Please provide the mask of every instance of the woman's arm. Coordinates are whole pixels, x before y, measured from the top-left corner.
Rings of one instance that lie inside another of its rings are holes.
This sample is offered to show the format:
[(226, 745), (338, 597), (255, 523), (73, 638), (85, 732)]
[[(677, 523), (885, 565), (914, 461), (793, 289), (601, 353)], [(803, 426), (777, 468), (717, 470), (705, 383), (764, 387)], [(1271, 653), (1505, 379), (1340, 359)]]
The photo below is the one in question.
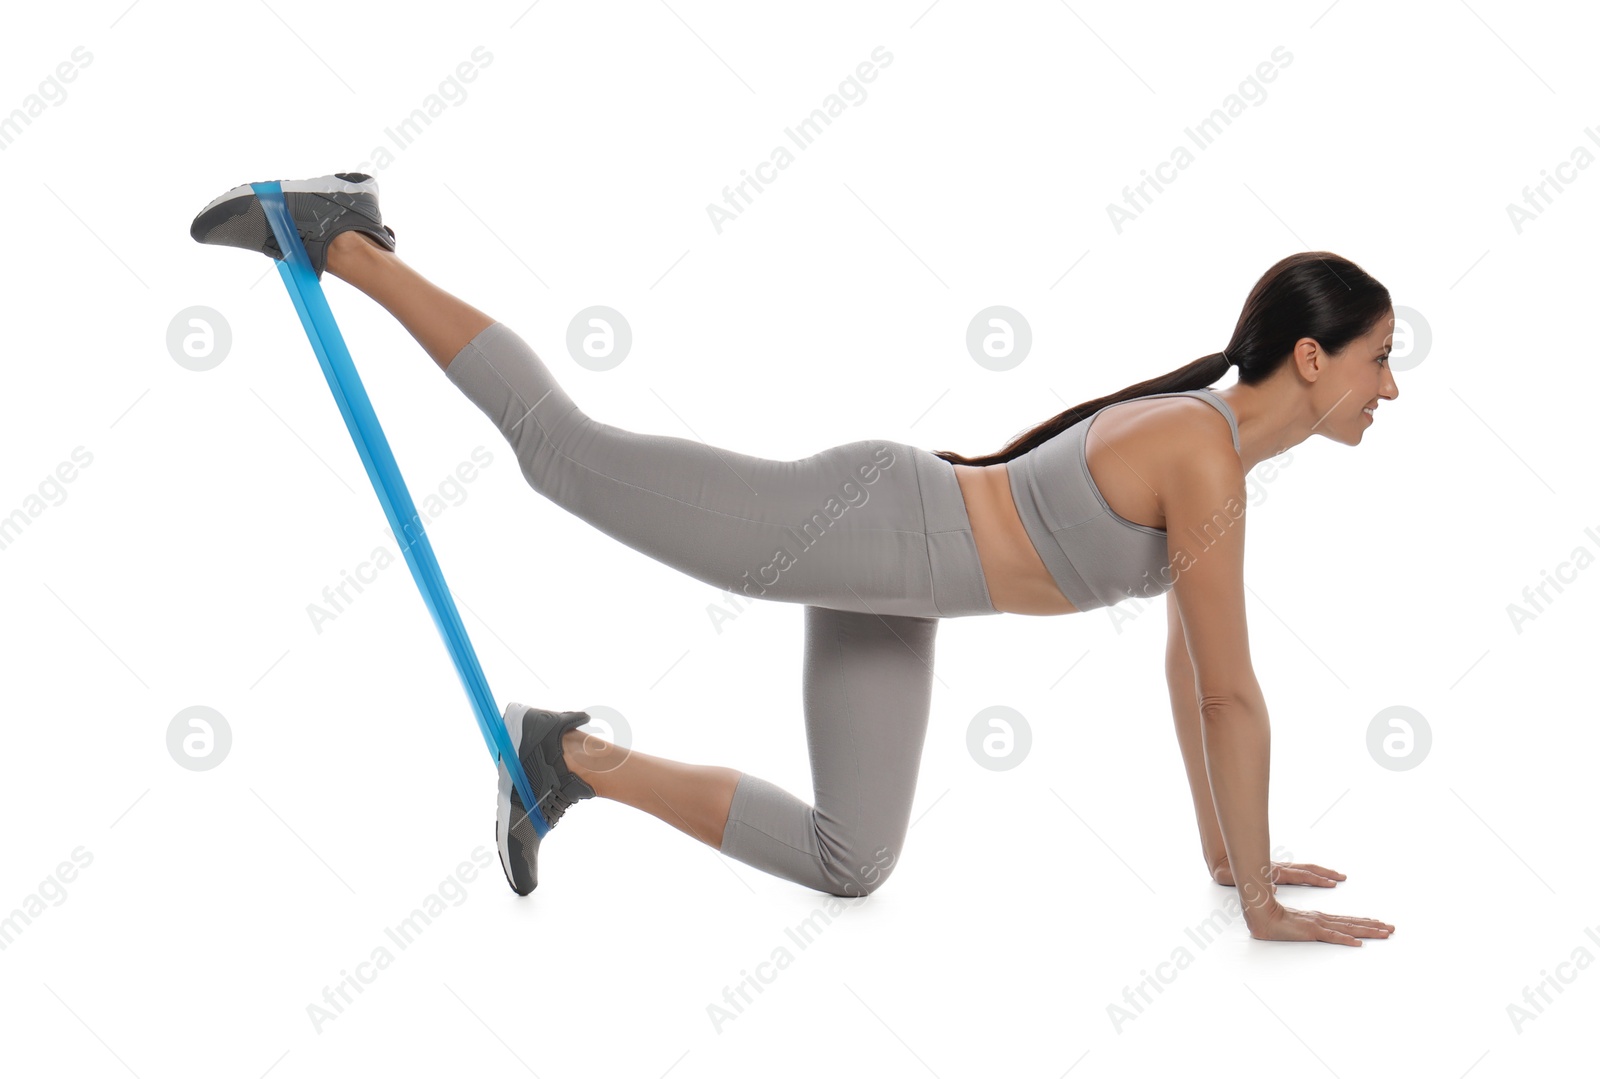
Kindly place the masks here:
[[(1213, 882), (1230, 887), (1235, 885), (1217, 818), (1205, 764), (1198, 691), (1175, 594), (1168, 591), (1169, 630), (1166, 655), (1166, 674), (1176, 730), (1200, 832), (1203, 858)], [(1273, 848), (1273, 882), (1332, 888), (1347, 877), (1344, 873), (1317, 864), (1275, 860), (1282, 856), (1278, 847)]]
[(1251, 664), (1245, 615), (1243, 575), (1246, 488), (1242, 464), (1229, 443), (1220, 443), (1208, 425), (1186, 431), (1185, 452), (1172, 455), (1172, 473), (1162, 487), (1168, 535), (1169, 570), (1176, 579), (1172, 590), (1194, 675), (1203, 763), (1227, 857), (1251, 933), (1256, 936), (1279, 911), (1271, 878), (1267, 804), (1271, 729), (1264, 701)]
[(1301, 911), (1283, 906), (1275, 897), (1268, 834), (1270, 727), (1265, 701), (1250, 660), (1243, 585), (1244, 524), (1247, 501), (1243, 466), (1229, 441), (1221, 441), (1208, 417), (1207, 425), (1178, 432), (1184, 450), (1172, 455), (1160, 480), (1167, 526), (1169, 567), (1175, 581), (1172, 589), (1195, 678), (1204, 765), (1228, 862), (1251, 936), (1261, 939), (1310, 940), (1359, 945), (1358, 937), (1386, 936), (1393, 927), (1375, 919)]
[[(1211, 876), (1220, 883), (1218, 872), (1227, 868), (1227, 855), (1213, 800), (1202, 741), (1200, 707), (1195, 674), (1182, 624), (1175, 591), (1167, 592), (1168, 633), (1165, 669), (1176, 733), (1191, 793), (1202, 846), (1202, 854)], [(1233, 884), (1230, 874), (1225, 883)]]

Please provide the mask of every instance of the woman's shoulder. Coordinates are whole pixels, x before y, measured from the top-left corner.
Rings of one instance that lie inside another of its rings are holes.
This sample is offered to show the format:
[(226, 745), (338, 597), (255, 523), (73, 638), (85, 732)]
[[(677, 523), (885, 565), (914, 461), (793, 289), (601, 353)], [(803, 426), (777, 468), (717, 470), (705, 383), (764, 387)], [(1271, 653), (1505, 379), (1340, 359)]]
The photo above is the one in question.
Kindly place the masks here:
[(1095, 420), (1092, 442), (1107, 442), (1120, 452), (1124, 449), (1165, 457), (1201, 451), (1205, 446), (1221, 444), (1236, 456), (1239, 450), (1237, 420), (1225, 400), (1209, 389), (1138, 397), (1103, 407), (1087, 419)]

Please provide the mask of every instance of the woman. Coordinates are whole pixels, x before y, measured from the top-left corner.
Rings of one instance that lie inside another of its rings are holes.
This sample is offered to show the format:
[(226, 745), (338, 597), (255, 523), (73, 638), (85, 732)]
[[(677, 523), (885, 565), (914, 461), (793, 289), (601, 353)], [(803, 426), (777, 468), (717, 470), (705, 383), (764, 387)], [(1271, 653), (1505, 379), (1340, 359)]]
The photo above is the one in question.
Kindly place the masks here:
[[(1253, 937), (1357, 944), (1394, 928), (1378, 920), (1294, 910), (1276, 902), (1273, 882), (1331, 886), (1344, 875), (1314, 865), (1271, 863), (1267, 837), (1268, 715), (1248, 657), (1242, 576), (1246, 472), (1313, 434), (1357, 445), (1379, 401), (1397, 396), (1386, 361), (1394, 315), (1387, 290), (1352, 263), (1324, 251), (1292, 255), (1271, 268), (1252, 289), (1227, 350), (1054, 416), (992, 455), (971, 459), (880, 438), (847, 443), (795, 461), (763, 459), (677, 437), (636, 433), (589, 418), (561, 388), (544, 363), (511, 328), (434, 286), (395, 255), (395, 232), (381, 223), (376, 180), (358, 172), (281, 183), (287, 204), (319, 278), (326, 270), (364, 292), (392, 313), (513, 446), (524, 478), (540, 493), (619, 541), (718, 589), (805, 606), (804, 702), (816, 805), (734, 768), (686, 765), (623, 749), (576, 729), (589, 715), (509, 705), (506, 726), (551, 825), (576, 801), (598, 795), (632, 805), (747, 864), (838, 896), (870, 894), (892, 874), (907, 829), (929, 711), (935, 633), (941, 618), (1002, 613), (1063, 614), (1167, 592), (1170, 633), (1168, 676), (1205, 854), (1216, 880), (1237, 885)], [(282, 256), (248, 184), (219, 195), (193, 221), (194, 239)], [(539, 839), (502, 767), (495, 839), (509, 884), (521, 895), (536, 887)], [(1222, 394), (1205, 388), (1235, 363), (1240, 383)]]

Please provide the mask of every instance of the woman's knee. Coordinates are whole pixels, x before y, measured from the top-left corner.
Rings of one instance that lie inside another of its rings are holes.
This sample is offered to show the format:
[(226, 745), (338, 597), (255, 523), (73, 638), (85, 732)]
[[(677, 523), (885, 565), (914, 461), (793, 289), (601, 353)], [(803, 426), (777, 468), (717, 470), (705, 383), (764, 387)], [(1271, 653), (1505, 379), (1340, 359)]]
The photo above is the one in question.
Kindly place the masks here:
[(825, 861), (826, 890), (830, 894), (842, 897), (860, 897), (874, 893), (887, 881), (898, 861), (897, 851), (889, 845), (884, 845), (863, 854)]

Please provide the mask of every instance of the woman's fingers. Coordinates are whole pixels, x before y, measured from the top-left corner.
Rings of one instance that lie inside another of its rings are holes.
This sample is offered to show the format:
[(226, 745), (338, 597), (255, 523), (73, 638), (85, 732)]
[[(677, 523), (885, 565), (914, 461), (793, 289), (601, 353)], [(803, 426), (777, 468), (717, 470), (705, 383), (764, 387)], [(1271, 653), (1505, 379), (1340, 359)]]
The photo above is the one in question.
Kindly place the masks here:
[(1357, 938), (1383, 938), (1388, 936), (1390, 928), (1382, 924), (1366, 924), (1376, 920), (1368, 919), (1347, 919), (1314, 911), (1320, 935), (1319, 939), (1329, 942), (1359, 946), (1361, 942)]
[(1389, 933), (1395, 929), (1393, 925), (1377, 919), (1329, 914), (1322, 912), (1313, 912), (1322, 921), (1344, 927), (1350, 932), (1364, 931), (1360, 935), (1372, 936)]
[(1324, 916), (1343, 922), (1393, 930), (1393, 925), (1378, 919), (1361, 917), (1324, 914)]
[(1390, 931), (1387, 927), (1377, 926), (1370, 926), (1357, 923), (1345, 922), (1331, 922), (1330, 924), (1337, 927), (1341, 931), (1353, 936), (1376, 938), (1388, 937)]
[[(1274, 862), (1272, 881), (1276, 883), (1322, 887), (1332, 887), (1346, 878), (1345, 874), (1317, 864)], [(1235, 884), (1229, 867), (1225, 862), (1213, 870), (1213, 879), (1220, 884), (1231, 887)]]
[(1334, 915), (1318, 911), (1303, 911), (1285, 907), (1278, 910), (1266, 923), (1253, 928), (1251, 935), (1259, 939), (1314, 941), (1342, 944), (1348, 946), (1360, 946), (1363, 938), (1386, 938), (1394, 927), (1373, 918)]
[(1361, 941), (1350, 935), (1324, 923), (1318, 922), (1318, 940), (1325, 942), (1357, 946), (1361, 946)]
[(1275, 878), (1278, 883), (1315, 886), (1320, 887), (1334, 887), (1341, 878), (1329, 877), (1327, 872), (1316, 866), (1294, 864), (1281, 866), (1278, 870)]

